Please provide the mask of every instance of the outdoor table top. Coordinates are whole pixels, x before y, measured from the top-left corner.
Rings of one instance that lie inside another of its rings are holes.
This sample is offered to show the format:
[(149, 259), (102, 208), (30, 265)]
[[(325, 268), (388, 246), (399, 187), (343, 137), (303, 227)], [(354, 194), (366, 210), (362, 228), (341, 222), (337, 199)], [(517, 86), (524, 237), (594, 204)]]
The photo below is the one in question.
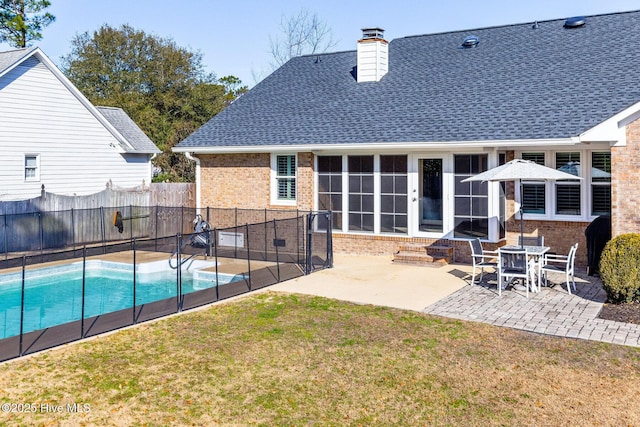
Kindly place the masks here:
[(536, 246), (526, 245), (522, 246), (518, 245), (507, 245), (499, 248), (498, 251), (505, 250), (511, 250), (509, 251), (525, 249), (529, 255), (534, 256), (539, 256), (543, 255), (551, 249), (547, 246)]

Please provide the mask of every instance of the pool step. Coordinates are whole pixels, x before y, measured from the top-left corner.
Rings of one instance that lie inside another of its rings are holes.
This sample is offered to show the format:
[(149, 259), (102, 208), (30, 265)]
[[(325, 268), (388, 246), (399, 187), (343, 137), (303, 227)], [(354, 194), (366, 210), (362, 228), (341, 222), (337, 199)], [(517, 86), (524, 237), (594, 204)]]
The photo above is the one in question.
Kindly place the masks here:
[(449, 246), (416, 244), (401, 244), (393, 256), (393, 263), (410, 264), (431, 267), (440, 267), (445, 266), (453, 262), (454, 254), (454, 248)]

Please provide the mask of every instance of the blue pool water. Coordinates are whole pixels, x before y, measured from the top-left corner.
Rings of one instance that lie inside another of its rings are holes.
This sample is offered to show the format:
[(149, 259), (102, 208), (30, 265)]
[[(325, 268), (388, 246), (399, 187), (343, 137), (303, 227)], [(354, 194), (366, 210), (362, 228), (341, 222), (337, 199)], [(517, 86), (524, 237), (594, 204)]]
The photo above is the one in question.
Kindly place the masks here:
[[(24, 333), (70, 322), (80, 320), (82, 315), (82, 262), (65, 265), (25, 271)], [(97, 260), (86, 261), (85, 286), (85, 318), (133, 307), (133, 273), (131, 264), (120, 263)], [(176, 270), (170, 269), (167, 261), (138, 264), (136, 271), (136, 305), (139, 305), (177, 296)], [(0, 275), (0, 339), (19, 335), (22, 286), (22, 272)], [(198, 270), (214, 264), (200, 261), (201, 265), (182, 271), (182, 294), (217, 286), (215, 272)], [(218, 273), (218, 286), (245, 278), (241, 275), (233, 275)]]

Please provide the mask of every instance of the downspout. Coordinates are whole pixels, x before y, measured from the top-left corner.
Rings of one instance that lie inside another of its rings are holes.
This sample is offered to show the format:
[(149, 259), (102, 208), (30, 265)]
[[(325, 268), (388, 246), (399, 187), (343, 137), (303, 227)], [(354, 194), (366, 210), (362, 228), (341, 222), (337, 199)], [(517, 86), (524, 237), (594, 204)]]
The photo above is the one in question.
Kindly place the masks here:
[(195, 162), (196, 164), (195, 176), (196, 180), (196, 212), (200, 214), (200, 208), (201, 208), (200, 204), (201, 184), (201, 169), (200, 167), (201, 163), (199, 158), (193, 154), (189, 152), (184, 152), (186, 158)]

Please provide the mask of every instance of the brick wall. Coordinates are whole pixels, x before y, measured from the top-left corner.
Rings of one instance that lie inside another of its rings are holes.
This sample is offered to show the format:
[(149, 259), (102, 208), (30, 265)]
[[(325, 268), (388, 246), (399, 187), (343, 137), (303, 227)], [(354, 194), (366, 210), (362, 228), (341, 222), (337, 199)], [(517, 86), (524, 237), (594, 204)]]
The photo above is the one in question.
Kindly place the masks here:
[(628, 233), (640, 233), (640, 118), (626, 127), (626, 146), (620, 147), (612, 147), (611, 152), (612, 180), (612, 236)]
[[(270, 170), (270, 154), (266, 153), (223, 154), (203, 155), (198, 156), (201, 161), (201, 206), (209, 206), (218, 208), (267, 209), (295, 209), (296, 207), (277, 205), (271, 205)], [(298, 162), (297, 191), (298, 209), (307, 211), (313, 208), (313, 153), (299, 153), (297, 158)]]
[(204, 155), (198, 156), (201, 160), (201, 206), (210, 206), (218, 208), (263, 208), (270, 205), (270, 154), (258, 153), (260, 154), (226, 154)]
[[(292, 207), (270, 205), (270, 154), (237, 154), (201, 155), (201, 205), (219, 208), (268, 209), (292, 209)], [(414, 238), (386, 235), (359, 235), (334, 233), (333, 239), (334, 251), (338, 253), (391, 255), (397, 250), (400, 243), (413, 243), (455, 246), (455, 262), (470, 262), (470, 250), (468, 241), (445, 241), (440, 239)], [(584, 232), (588, 224), (584, 222), (550, 221), (524, 221), (524, 234), (532, 236), (544, 235), (546, 244), (551, 247), (551, 251), (561, 254), (568, 253), (570, 246), (578, 241), (579, 245), (576, 261), (577, 266), (587, 266), (586, 243)], [(298, 153), (297, 188), (297, 209), (304, 211), (312, 210), (314, 197), (313, 188), (313, 153)], [(507, 233), (507, 243), (516, 245), (521, 223), (515, 219), (513, 197), (514, 183), (507, 183), (507, 229), (512, 231)], [(632, 155), (618, 155), (627, 162), (639, 161), (638, 150), (640, 146), (640, 123), (636, 128), (635, 150)], [(495, 249), (496, 245), (485, 244), (486, 249)], [(509, 160), (513, 158), (513, 151), (506, 154)], [(639, 190), (640, 195), (640, 180), (636, 179)], [(628, 200), (626, 204), (633, 204), (634, 200)], [(631, 177), (626, 185), (633, 184)], [(633, 216), (639, 209), (631, 210)]]

